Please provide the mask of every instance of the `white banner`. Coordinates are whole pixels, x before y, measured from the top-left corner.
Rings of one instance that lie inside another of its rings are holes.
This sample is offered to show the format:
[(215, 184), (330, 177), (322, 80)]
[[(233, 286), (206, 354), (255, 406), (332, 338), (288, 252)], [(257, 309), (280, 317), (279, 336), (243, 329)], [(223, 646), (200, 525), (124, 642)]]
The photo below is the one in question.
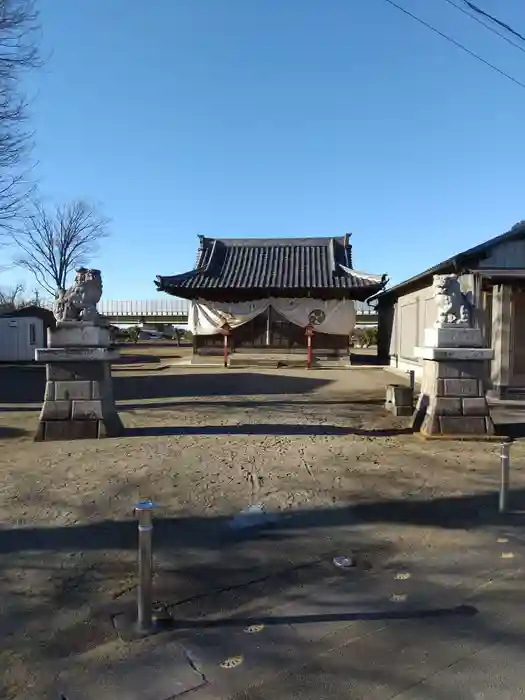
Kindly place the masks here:
[(226, 323), (233, 329), (246, 323), (265, 311), (270, 306), (287, 320), (296, 325), (303, 328), (311, 324), (315, 330), (322, 333), (340, 335), (350, 335), (354, 329), (356, 320), (355, 306), (353, 300), (323, 300), (308, 298), (270, 298), (253, 301), (226, 304), (199, 300), (191, 303), (188, 321), (189, 330), (195, 335), (212, 335), (217, 333)]

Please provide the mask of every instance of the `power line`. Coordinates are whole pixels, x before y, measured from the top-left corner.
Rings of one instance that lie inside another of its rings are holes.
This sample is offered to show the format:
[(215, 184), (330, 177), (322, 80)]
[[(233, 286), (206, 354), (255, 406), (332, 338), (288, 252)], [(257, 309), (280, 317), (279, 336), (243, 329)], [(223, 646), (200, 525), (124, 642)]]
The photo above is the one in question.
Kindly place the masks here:
[(464, 14), (471, 19), (484, 27), (489, 31), (493, 33), (517, 49), (525, 53), (525, 48), (513, 41), (504, 34), (469, 12), (464, 8), (454, 2), (454, 0), (443, 0)]
[(525, 36), (524, 36), (515, 30), (509, 25), (486, 12), (478, 6), (468, 0), (463, 0), (464, 3), (473, 11), (489, 19), (520, 39), (525, 41)]
[(520, 87), (525, 89), (525, 84), (491, 63), (462, 44), (412, 13), (392, 0), (383, 0), (427, 28), (440, 36), (474, 58), (493, 70), (514, 83)]

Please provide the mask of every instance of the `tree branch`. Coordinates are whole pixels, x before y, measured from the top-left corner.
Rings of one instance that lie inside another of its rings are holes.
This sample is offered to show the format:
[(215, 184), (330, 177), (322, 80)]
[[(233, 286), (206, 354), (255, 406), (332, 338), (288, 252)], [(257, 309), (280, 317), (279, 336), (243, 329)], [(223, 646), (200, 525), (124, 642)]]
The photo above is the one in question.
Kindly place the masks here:
[(34, 203), (32, 210), (25, 219), (20, 229), (12, 232), (12, 239), (20, 251), (15, 263), (32, 273), (38, 285), (53, 295), (57, 289), (65, 288), (67, 279), (74, 269), (86, 261), (90, 255), (94, 253), (102, 239), (108, 235), (109, 220), (94, 207), (83, 200), (76, 200), (64, 206), (58, 206), (51, 213), (39, 202)]

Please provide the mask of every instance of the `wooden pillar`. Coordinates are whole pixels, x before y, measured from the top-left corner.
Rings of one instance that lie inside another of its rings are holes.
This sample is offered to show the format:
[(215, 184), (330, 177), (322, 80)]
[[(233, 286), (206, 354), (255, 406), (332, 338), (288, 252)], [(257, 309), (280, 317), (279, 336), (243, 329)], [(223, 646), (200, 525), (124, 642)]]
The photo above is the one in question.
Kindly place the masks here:
[(491, 368), (491, 380), (492, 386), (491, 395), (497, 398), (507, 398), (509, 388), (512, 382), (512, 326), (513, 310), (512, 289), (511, 285), (501, 283), (493, 287), (492, 304), (492, 345), (494, 352)]
[(224, 367), (227, 368), (229, 363), (229, 350), (230, 352), (229, 343), (229, 339), (231, 331), (230, 325), (226, 323), (221, 327), (221, 332), (223, 335), (223, 357)]
[(198, 336), (197, 332), (198, 328), (198, 311), (195, 303), (193, 306), (193, 339), (192, 337), (193, 345), (193, 353), (195, 356), (198, 352)]
[(390, 349), (393, 330), (394, 318), (394, 310), (395, 306), (393, 300), (389, 304), (387, 299), (386, 303), (379, 304), (377, 309), (378, 319), (378, 328), (377, 351), (378, 360), (383, 364), (389, 365), (390, 361)]
[(305, 330), (305, 334), (307, 341), (307, 369), (310, 370), (312, 363), (312, 340), (314, 333), (314, 328), (310, 323)]

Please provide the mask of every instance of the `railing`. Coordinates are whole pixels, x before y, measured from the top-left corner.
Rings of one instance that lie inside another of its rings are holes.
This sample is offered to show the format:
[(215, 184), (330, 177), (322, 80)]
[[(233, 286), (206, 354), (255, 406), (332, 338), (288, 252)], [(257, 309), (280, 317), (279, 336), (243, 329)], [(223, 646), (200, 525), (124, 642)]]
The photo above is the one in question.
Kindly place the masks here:
[[(187, 316), (189, 308), (190, 302), (184, 299), (172, 297), (143, 300), (108, 300), (102, 299), (97, 306), (99, 313), (106, 316), (115, 318), (159, 316), (174, 317), (182, 317)], [(355, 302), (357, 316), (366, 315), (374, 315), (377, 313), (374, 308), (363, 302)], [(48, 308), (53, 308), (53, 300), (48, 299), (42, 302), (42, 305)]]
[(98, 305), (98, 310), (101, 314), (112, 317), (131, 316), (187, 316), (189, 308), (189, 303), (187, 300), (175, 298), (159, 298), (161, 299), (139, 300), (101, 300)]
[[(111, 317), (121, 317), (174, 316), (180, 317), (187, 316), (189, 308), (189, 303), (187, 300), (175, 298), (159, 298), (161, 299), (139, 300), (107, 300), (103, 299), (98, 303), (97, 308), (100, 314)], [(41, 302), (44, 307), (49, 308), (53, 308), (54, 300), (47, 299)]]

